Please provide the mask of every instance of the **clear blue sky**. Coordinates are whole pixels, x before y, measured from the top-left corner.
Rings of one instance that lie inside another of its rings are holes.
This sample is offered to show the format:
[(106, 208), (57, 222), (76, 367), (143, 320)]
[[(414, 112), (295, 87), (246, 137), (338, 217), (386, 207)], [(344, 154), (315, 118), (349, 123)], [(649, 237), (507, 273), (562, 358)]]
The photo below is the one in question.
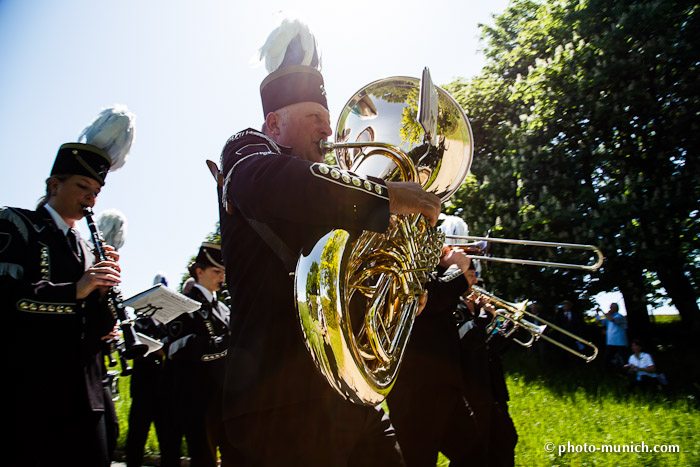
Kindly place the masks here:
[[(0, 0), (0, 150), (0, 205), (33, 208), (41, 194), (59, 145), (74, 140), (100, 109), (118, 102), (127, 105), (136, 115), (135, 141), (125, 167), (109, 175), (94, 212), (115, 208), (125, 213), (128, 224), (126, 242), (122, 248), (123, 292), (127, 297), (150, 287), (156, 272), (164, 272), (173, 286), (179, 282), (189, 260), (218, 220), (215, 184), (204, 162), (207, 158), (218, 162), (221, 149), (229, 135), (248, 127), (259, 127), (263, 120), (258, 89), (267, 71), (255, 60), (259, 47), (284, 15), (301, 18), (313, 29), (322, 52), (324, 74), (333, 123), (349, 96), (369, 82), (389, 76), (418, 76), (427, 65), (436, 84), (444, 85), (459, 77), (469, 78), (479, 73), (484, 61), (480, 51), (478, 23), (492, 23), (492, 15), (502, 13), (508, 0), (477, 1), (473, 0), (408, 0), (335, 2), (313, 1), (138, 0), (103, 1), (85, 0)], [(80, 226), (84, 235), (88, 235), (87, 226)]]
[(117, 1), (70, 0), (0, 0), (0, 139), (3, 143), (0, 177), (0, 205), (33, 208), (40, 197), (59, 145), (74, 140), (100, 109), (115, 103), (126, 104), (136, 115), (135, 141), (126, 166), (110, 175), (94, 210), (97, 214), (112, 207), (125, 213), (128, 224), (126, 242), (122, 249), (123, 293), (128, 296), (150, 286), (157, 271), (165, 272), (171, 284), (179, 282), (188, 261), (218, 220), (215, 184), (204, 162), (208, 158), (218, 162), (221, 149), (229, 135), (247, 127), (259, 127), (263, 120), (258, 89), (267, 72), (254, 61), (257, 51), (283, 14), (298, 17), (310, 25), (322, 49), (324, 73), (333, 123), (346, 100), (356, 91), (375, 79), (397, 75), (419, 76), (424, 66), (429, 66), (435, 83), (445, 84), (458, 77), (470, 77), (478, 73), (483, 63), (479, 50), (477, 22), (491, 22), (491, 14), (503, 12), (507, 1), (376, 1), (330, 2), (121, 0)]

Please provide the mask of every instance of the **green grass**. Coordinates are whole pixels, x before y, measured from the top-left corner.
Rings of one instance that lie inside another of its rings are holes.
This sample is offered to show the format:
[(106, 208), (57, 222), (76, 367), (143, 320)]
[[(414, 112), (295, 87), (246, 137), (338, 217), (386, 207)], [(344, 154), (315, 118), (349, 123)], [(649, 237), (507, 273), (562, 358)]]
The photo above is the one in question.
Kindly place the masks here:
[[(589, 364), (574, 358), (560, 366), (548, 358), (541, 362), (535, 353), (514, 344), (503, 357), (510, 398), (510, 412), (519, 435), (515, 462), (516, 466), (604, 466), (625, 467), (700, 466), (700, 364), (697, 360), (699, 345), (692, 342), (681, 342), (677, 336), (683, 330), (676, 317), (658, 316), (654, 325), (657, 338), (651, 352), (660, 368), (668, 377), (670, 384), (661, 391), (648, 394), (629, 391), (625, 374), (606, 371), (600, 358)], [(651, 448), (655, 445), (679, 445), (681, 453), (627, 452), (565, 452), (559, 456), (559, 446), (582, 449), (584, 443), (598, 447), (608, 445), (619, 450), (637, 447), (644, 443)], [(120, 422), (120, 436), (118, 449), (123, 451), (126, 438), (129, 400), (128, 377), (120, 378), (120, 400), (116, 403)], [(153, 429), (146, 449), (147, 455), (158, 455), (158, 446)], [(450, 462), (441, 454), (437, 466), (446, 467)], [(552, 443), (554, 453), (545, 451), (545, 443)], [(590, 328), (592, 336), (599, 334), (598, 328)]]
[[(622, 394), (606, 385), (593, 390), (588, 383), (574, 387), (573, 380), (564, 387), (553, 385), (544, 377), (532, 380), (514, 371), (507, 377), (511, 398), (511, 414), (519, 434), (519, 440), (516, 450), (516, 466), (590, 466), (595, 465), (618, 466), (700, 466), (700, 413), (694, 399), (675, 395), (626, 393)], [(585, 444), (600, 448), (604, 445), (614, 446), (619, 451), (635, 446), (641, 450), (643, 443), (652, 448), (656, 445), (679, 445), (681, 453), (589, 452), (571, 452)], [(556, 452), (550, 453), (544, 449), (547, 442)], [(587, 377), (582, 370), (579, 377)], [(559, 445), (564, 453), (559, 456)], [(566, 374), (573, 376), (570, 369)]]

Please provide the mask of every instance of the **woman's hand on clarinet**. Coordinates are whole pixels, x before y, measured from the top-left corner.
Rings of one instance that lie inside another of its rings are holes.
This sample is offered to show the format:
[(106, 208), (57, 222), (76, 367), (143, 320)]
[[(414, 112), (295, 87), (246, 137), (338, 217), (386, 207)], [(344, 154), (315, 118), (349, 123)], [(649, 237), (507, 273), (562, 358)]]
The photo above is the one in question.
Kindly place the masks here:
[(107, 259), (99, 262), (88, 269), (81, 277), (76, 286), (76, 298), (81, 300), (85, 298), (96, 289), (100, 289), (103, 296), (110, 287), (117, 286), (121, 281), (120, 274), (121, 270), (118, 263), (119, 255), (112, 247), (105, 245), (104, 252)]
[[(105, 259), (111, 261), (115, 262), (114, 263), (118, 263), (118, 262), (120, 255), (112, 246), (104, 244), (106, 245), (103, 245), (103, 251), (106, 257)], [(117, 264), (117, 268), (119, 268), (118, 264)]]

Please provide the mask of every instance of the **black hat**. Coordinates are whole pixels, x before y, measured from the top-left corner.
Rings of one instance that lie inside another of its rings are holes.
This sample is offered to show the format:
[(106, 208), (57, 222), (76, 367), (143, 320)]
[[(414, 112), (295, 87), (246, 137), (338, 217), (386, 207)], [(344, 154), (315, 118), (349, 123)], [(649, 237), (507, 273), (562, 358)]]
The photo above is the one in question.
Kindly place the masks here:
[(82, 175), (92, 178), (102, 185), (104, 185), (107, 173), (121, 168), (124, 164), (129, 152), (133, 139), (134, 116), (125, 106), (118, 105), (105, 109), (84, 129), (79, 138), (79, 142), (66, 143), (60, 146), (50, 175)]
[(260, 89), (264, 115), (289, 105), (302, 102), (315, 102), (321, 104), (324, 108), (328, 109), (326, 94), (323, 77), (319, 71), (313, 67), (302, 65), (295, 65), (282, 68), (268, 75), (262, 83)]
[(53, 167), (51, 171), (51, 175), (83, 175), (94, 179), (103, 185), (106, 176), (111, 166), (111, 160), (108, 154), (101, 149), (93, 145), (78, 143), (65, 143), (59, 149)]
[(210, 266), (225, 269), (223, 263), (220, 244), (209, 242), (203, 242), (201, 246), (198, 254), (194, 262)]
[(266, 42), (260, 50), (260, 59), (264, 58), (269, 75), (261, 83), (260, 90), (264, 115), (289, 105), (302, 102), (315, 102), (328, 109), (323, 77), (320, 71), (321, 61), (315, 38), (306, 25), (298, 20), (291, 20), (285, 19), (268, 37)]

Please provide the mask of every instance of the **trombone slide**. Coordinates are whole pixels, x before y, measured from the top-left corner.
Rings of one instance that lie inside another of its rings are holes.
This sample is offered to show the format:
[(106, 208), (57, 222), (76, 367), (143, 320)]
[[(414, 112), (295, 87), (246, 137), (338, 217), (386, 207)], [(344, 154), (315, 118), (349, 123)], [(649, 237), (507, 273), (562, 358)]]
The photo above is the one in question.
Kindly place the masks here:
[[(467, 236), (447, 235), (446, 239), (459, 241), (451, 244), (454, 246), (467, 245), (467, 242), (476, 242), (477, 245), (483, 246), (482, 251), (484, 251), (489, 243), (499, 243), (547, 248), (558, 248), (575, 249), (589, 251), (595, 254), (596, 258), (595, 262), (586, 264), (560, 263), (525, 259), (494, 257), (482, 255), (467, 255), (468, 258), (480, 260), (511, 263), (536, 266), (549, 267), (595, 271), (601, 267), (604, 261), (604, 256), (601, 250), (595, 246), (584, 244), (562, 243), (527, 240), (509, 239), (486, 237)], [(468, 246), (476, 246), (473, 243)]]

